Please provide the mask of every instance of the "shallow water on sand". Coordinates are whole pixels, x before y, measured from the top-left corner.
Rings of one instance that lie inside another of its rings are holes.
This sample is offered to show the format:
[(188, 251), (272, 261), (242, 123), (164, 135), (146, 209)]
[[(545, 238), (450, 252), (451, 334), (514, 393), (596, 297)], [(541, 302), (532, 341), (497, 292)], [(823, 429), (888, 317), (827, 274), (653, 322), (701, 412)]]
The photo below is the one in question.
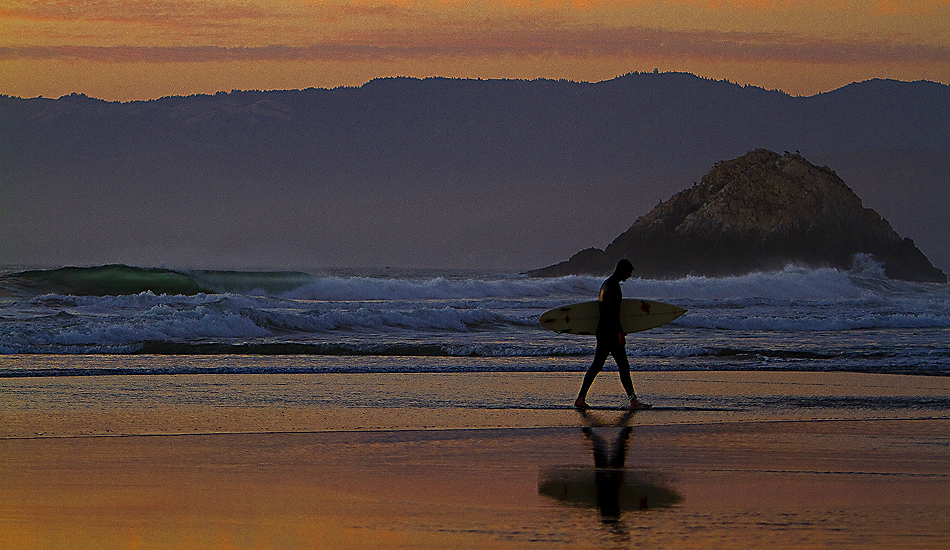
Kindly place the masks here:
[(950, 391), (947, 378), (837, 373), (641, 373), (637, 380), (657, 409), (630, 414), (608, 408), (617, 375), (604, 373), (591, 397), (606, 407), (583, 415), (567, 406), (579, 380), (569, 373), (242, 375), (22, 378), (0, 380), (0, 547), (13, 549), (126, 548), (751, 548), (936, 548), (950, 546), (950, 408), (944, 400)]
[[(540, 490), (554, 471), (563, 481), (595, 494), (598, 488), (590, 441), (580, 428), (178, 436), (142, 438), (10, 440), (0, 442), (12, 480), (3, 481), (4, 548), (504, 548), (570, 546), (586, 548), (647, 547), (868, 547), (872, 542), (894, 548), (935, 548), (950, 543), (947, 450), (930, 448), (921, 435), (903, 436), (889, 433), (890, 427), (859, 425), (824, 426), (817, 437), (783, 425), (745, 431), (713, 425), (682, 430), (658, 427), (633, 427), (623, 476), (651, 480), (649, 489), (630, 482), (619, 486), (618, 491), (656, 491), (656, 484), (679, 496), (675, 505), (638, 496), (615, 513), (599, 508), (597, 498), (561, 499)], [(597, 432), (614, 444), (620, 429), (598, 428)], [(866, 434), (849, 436), (855, 426)]]

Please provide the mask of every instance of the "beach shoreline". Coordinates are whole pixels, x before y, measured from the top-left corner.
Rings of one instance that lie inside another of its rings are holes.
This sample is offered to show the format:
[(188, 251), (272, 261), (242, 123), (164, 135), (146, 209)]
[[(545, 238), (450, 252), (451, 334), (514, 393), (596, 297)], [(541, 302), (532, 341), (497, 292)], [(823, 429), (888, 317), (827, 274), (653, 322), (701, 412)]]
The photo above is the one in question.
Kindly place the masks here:
[[(610, 372), (598, 379), (590, 400), (605, 407), (583, 415), (566, 405), (579, 380), (576, 373), (527, 373), (174, 376), (0, 379), (4, 405), (0, 405), (0, 547), (12, 549), (83, 548), (543, 548), (555, 547), (804, 548), (932, 548), (950, 546), (950, 410), (945, 404), (950, 385), (948, 378), (773, 371), (748, 373), (654, 372), (635, 374), (638, 385), (658, 409), (629, 415), (611, 408), (619, 384)], [(604, 512), (604, 479), (615, 481), (620, 512)], [(607, 450), (614, 463), (599, 463), (598, 449)]]

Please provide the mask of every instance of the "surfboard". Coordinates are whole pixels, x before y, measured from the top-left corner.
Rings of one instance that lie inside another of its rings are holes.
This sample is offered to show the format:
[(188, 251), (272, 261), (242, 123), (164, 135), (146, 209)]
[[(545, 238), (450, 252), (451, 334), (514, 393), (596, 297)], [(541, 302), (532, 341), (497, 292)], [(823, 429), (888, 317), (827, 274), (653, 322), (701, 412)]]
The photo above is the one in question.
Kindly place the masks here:
[[(667, 324), (684, 314), (686, 310), (674, 305), (656, 301), (624, 298), (621, 305), (620, 320), (625, 333), (639, 332)], [(559, 333), (590, 335), (595, 334), (600, 315), (598, 301), (589, 301), (555, 308), (543, 313), (539, 319), (542, 326)]]
[(575, 506), (590, 508), (598, 508), (608, 504), (617, 512), (671, 507), (682, 501), (682, 497), (672, 485), (667, 476), (659, 472), (644, 470), (634, 470), (619, 468), (596, 468), (581, 466), (557, 466), (547, 468), (539, 473), (538, 493)]
[(671, 485), (666, 475), (653, 471), (604, 468), (594, 468), (582, 466), (557, 466), (544, 469), (539, 475), (538, 493), (575, 506), (594, 508), (613, 503), (616, 512), (670, 507), (682, 501), (682, 497)]

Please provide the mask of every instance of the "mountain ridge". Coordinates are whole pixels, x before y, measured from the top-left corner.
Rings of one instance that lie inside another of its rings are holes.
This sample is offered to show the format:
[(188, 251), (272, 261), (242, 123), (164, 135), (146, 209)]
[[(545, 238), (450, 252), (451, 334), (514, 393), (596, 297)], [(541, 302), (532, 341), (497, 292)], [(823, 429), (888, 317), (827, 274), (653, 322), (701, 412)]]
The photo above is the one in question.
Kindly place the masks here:
[[(0, 98), (0, 196), (14, 214), (0, 224), (0, 262), (168, 264), (274, 267), (293, 265), (428, 265), (529, 268), (616, 236), (638, 215), (685, 185), (713, 162), (755, 149), (800, 150), (811, 159), (867, 151), (887, 151), (842, 166), (862, 177), (845, 179), (863, 196), (874, 197), (878, 209), (944, 265), (950, 265), (940, 228), (950, 194), (940, 183), (950, 178), (944, 159), (950, 152), (950, 86), (874, 79), (808, 98), (681, 73), (633, 73), (607, 81), (589, 84), (555, 80), (377, 79), (355, 88), (231, 92), (116, 104), (77, 95), (53, 99)], [(575, 220), (568, 231), (550, 232), (551, 219)], [(914, 173), (891, 170), (916, 158)], [(899, 187), (912, 187), (920, 192), (902, 194)]]

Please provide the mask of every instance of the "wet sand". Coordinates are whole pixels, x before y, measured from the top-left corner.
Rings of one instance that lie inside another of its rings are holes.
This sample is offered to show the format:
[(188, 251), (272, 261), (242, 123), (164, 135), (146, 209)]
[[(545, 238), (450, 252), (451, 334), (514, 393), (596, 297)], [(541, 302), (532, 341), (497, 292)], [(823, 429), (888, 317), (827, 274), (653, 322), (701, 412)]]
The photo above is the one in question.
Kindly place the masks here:
[[(0, 549), (139, 548), (827, 548), (950, 548), (950, 380), (942, 378), (822, 373), (637, 373), (636, 382), (658, 408), (630, 415), (616, 410), (597, 410), (584, 416), (568, 407), (580, 375), (559, 373), (404, 375), (226, 375), (0, 379)], [(592, 391), (591, 402), (611, 405), (617, 374), (604, 372)], [(514, 407), (519, 395), (550, 406)], [(499, 395), (504, 408), (485, 405), (484, 395)]]

